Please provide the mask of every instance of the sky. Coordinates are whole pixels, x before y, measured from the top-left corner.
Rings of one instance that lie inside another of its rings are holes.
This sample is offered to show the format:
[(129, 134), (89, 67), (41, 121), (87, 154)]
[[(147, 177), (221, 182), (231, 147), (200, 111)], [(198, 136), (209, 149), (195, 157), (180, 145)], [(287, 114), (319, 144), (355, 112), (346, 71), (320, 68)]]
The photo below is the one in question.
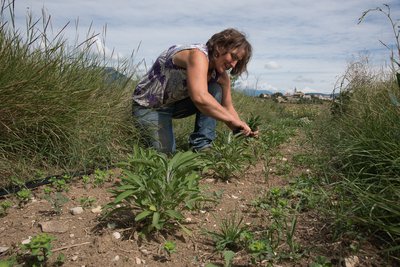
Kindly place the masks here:
[(400, 18), (400, 0), (313, 0), (215, 0), (211, 1), (177, 0), (149, 0), (143, 1), (111, 0), (14, 0), (15, 24), (23, 30), (26, 26), (26, 16), (29, 12), (34, 18), (40, 18), (44, 12), (51, 17), (51, 27), (54, 32), (58, 32), (69, 22), (62, 35), (72, 41), (78, 36), (84, 38), (88, 31), (100, 34), (97, 41), (97, 46), (110, 56), (122, 58), (130, 58), (132, 54), (142, 70), (149, 66), (163, 50), (175, 44), (205, 43), (215, 33), (228, 28), (235, 28), (245, 33), (253, 48), (253, 55), (248, 66), (248, 75), (244, 75), (239, 79), (238, 86), (242, 89), (253, 89), (286, 92), (293, 92), (294, 88), (304, 92), (332, 93), (350, 63), (359, 60), (361, 56), (368, 55), (370, 63), (376, 67), (383, 67), (389, 64), (390, 51), (382, 45), (381, 41), (389, 46), (395, 46), (394, 33), (387, 17), (381, 12), (370, 12), (359, 25), (358, 21), (364, 11), (378, 7), (385, 8), (383, 4), (390, 5), (392, 18), (396, 21)]

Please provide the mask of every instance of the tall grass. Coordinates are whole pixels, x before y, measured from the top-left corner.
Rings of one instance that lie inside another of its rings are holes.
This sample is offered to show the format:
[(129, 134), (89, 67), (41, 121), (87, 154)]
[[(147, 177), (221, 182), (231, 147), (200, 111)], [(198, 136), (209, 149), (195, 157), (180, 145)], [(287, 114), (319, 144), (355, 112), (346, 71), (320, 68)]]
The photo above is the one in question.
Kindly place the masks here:
[[(128, 150), (130, 145), (135, 139), (135, 131), (130, 120), (130, 97), (134, 82), (130, 78), (123, 83), (112, 83), (107, 77), (104, 57), (92, 53), (91, 48), (97, 35), (90, 35), (82, 42), (71, 45), (62, 36), (62, 30), (56, 34), (50, 33), (51, 23), (50, 18), (44, 15), (35, 21), (31, 15), (27, 15), (27, 30), (25, 35), (13, 26), (15, 15), (11, 2), (9, 6), (4, 5), (1, 10), (0, 35), (0, 187), (9, 184), (11, 176), (23, 179), (31, 179), (37, 174), (44, 175), (56, 172), (77, 170), (109, 164), (118, 159), (122, 152)], [(129, 72), (129, 62), (124, 60), (117, 66)]]
[(363, 229), (384, 242), (386, 248), (396, 256), (400, 256), (400, 107), (397, 101), (400, 97), (400, 89), (393, 75), (382, 73), (375, 73), (367, 66), (366, 61), (351, 65), (346, 73), (347, 85), (343, 90), (339, 99), (333, 107), (333, 116), (320, 125), (320, 135), (322, 147), (325, 151), (329, 148), (331, 152), (331, 166), (334, 173), (331, 177), (336, 177), (334, 186), (338, 195), (340, 209), (333, 207), (336, 213), (337, 225), (346, 225)]

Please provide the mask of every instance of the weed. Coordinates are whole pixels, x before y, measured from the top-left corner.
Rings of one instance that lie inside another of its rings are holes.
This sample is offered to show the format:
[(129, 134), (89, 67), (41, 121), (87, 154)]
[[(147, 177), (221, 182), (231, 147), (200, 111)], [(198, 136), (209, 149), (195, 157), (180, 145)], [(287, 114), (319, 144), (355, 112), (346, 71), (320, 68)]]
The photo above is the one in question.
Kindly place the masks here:
[(94, 174), (94, 178), (93, 182), (94, 186), (98, 187), (104, 185), (104, 184), (110, 177), (109, 171), (105, 170), (96, 169)]
[(19, 202), (19, 206), (21, 207), (27, 204), (31, 198), (32, 197), (32, 193), (29, 189), (25, 188), (23, 189), (22, 189), (16, 193), (17, 198)]
[(83, 197), (79, 199), (80, 205), (84, 208), (88, 208), (92, 207), (95, 202), (96, 202), (96, 198), (90, 197)]
[(2, 217), (6, 215), (7, 215), (7, 211), (11, 206), (12, 208), (13, 203), (11, 201), (7, 200), (3, 201), (1, 201), (0, 204), (0, 217)]
[(332, 264), (326, 257), (322, 256), (317, 256), (315, 261), (309, 265), (311, 266), (309, 267), (330, 267), (334, 266)]
[(255, 263), (260, 262), (263, 260), (267, 258), (272, 258), (274, 257), (274, 253), (272, 248), (268, 242), (264, 240), (253, 240), (252, 242), (248, 244), (247, 249), (251, 256), (252, 265), (253, 264), (257, 264)]
[(166, 251), (168, 255), (170, 255), (174, 253), (176, 253), (176, 243), (172, 241), (166, 241), (164, 244), (163, 249), (164, 247), (164, 251)]
[(52, 187), (58, 192), (63, 192), (63, 191), (67, 192), (69, 191), (69, 187), (68, 183), (72, 178), (71, 176), (67, 175), (63, 175), (63, 176), (58, 178), (56, 177), (52, 177), (49, 179), (49, 183), (50, 181)]
[(91, 179), (89, 175), (83, 175), (82, 178), (82, 182), (84, 183), (84, 187), (87, 188), (88, 188), (89, 182), (90, 184)]
[(213, 145), (210, 152), (203, 156), (209, 161), (208, 168), (213, 171), (214, 175), (219, 178), (223, 180), (228, 180), (233, 176), (243, 171), (244, 167), (248, 165), (252, 157), (248, 152), (247, 148), (244, 144), (244, 138), (232, 138), (231, 133), (224, 133), (225, 138), (217, 140)]
[[(198, 154), (190, 152), (179, 152), (170, 159), (164, 154), (153, 152), (155, 151), (138, 148), (135, 154), (130, 157), (127, 162), (120, 163), (121, 167), (125, 167), (124, 174), (120, 186), (111, 191), (115, 198), (114, 201), (106, 205), (106, 217), (122, 209), (128, 209), (139, 212), (135, 217), (135, 221), (143, 223), (146, 232), (163, 229), (167, 225), (171, 226), (170, 221), (179, 222), (184, 218), (180, 210), (185, 209), (193, 209), (198, 201), (204, 200), (198, 185), (199, 177), (196, 171), (199, 167), (204, 165), (200, 159)], [(115, 205), (123, 205), (117, 209)], [(135, 172), (130, 171), (134, 168)]]
[(46, 265), (46, 263), (48, 259), (52, 254), (52, 243), (55, 239), (56, 238), (52, 236), (45, 233), (42, 233), (37, 235), (33, 237), (32, 238), (28, 244), (24, 244), (22, 245), (22, 249), (30, 253), (31, 254), (29, 254), (32, 259), (33, 266), (41, 266)]
[(252, 131), (256, 131), (259, 130), (259, 126), (261, 125), (261, 117), (259, 115), (255, 115), (251, 113), (250, 116), (247, 121), (247, 125), (249, 126)]
[(70, 199), (60, 192), (56, 191), (57, 192), (53, 192), (49, 191), (51, 192), (45, 193), (44, 198), (46, 200), (49, 202), (53, 209), (56, 214), (59, 215), (62, 213), (62, 208), (66, 202), (67, 203), (69, 200)]
[(218, 251), (222, 251), (226, 249), (230, 249), (236, 251), (241, 247), (241, 238), (243, 238), (242, 234), (245, 232), (246, 228), (247, 227), (242, 224), (243, 218), (238, 218), (235, 212), (229, 218), (223, 218), (219, 227), (219, 232), (207, 231), (207, 232), (213, 239), (215, 243), (216, 249)]

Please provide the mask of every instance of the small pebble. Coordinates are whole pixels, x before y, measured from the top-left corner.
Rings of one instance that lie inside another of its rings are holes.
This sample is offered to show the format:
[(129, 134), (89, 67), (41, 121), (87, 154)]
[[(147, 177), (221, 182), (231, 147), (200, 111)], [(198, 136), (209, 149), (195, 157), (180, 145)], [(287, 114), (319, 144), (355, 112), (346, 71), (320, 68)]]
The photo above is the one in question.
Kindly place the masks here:
[(21, 243), (24, 244), (29, 244), (31, 242), (31, 238), (33, 237), (29, 236), (28, 239), (23, 240)]
[(9, 247), (6, 247), (0, 246), (0, 254), (5, 252), (9, 250)]
[(77, 207), (71, 208), (70, 211), (72, 215), (78, 215), (83, 213), (83, 208), (79, 206)]
[(116, 223), (108, 223), (107, 226), (107, 228), (111, 229), (115, 229), (116, 227)]
[(97, 207), (92, 209), (91, 212), (94, 213), (101, 213), (102, 211), (102, 207), (101, 206), (97, 206)]
[(121, 238), (121, 234), (119, 232), (115, 232), (112, 234), (115, 239), (120, 239)]

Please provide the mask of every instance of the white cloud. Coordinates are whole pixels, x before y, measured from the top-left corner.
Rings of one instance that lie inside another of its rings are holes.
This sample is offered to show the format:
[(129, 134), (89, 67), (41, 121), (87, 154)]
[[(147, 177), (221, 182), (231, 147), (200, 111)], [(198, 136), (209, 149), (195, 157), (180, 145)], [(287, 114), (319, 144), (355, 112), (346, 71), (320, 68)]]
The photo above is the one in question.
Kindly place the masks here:
[(300, 75), (298, 76), (294, 79), (293, 80), (294, 82), (301, 83), (314, 83), (314, 80), (310, 78), (302, 77), (304, 76)]
[[(225, 0), (213, 0), (211, 9), (209, 4), (191, 0), (164, 1), (158, 0), (136, 1), (121, 0), (117, 1), (93, 0), (80, 1), (76, 0), (65, 1), (57, 0), (26, 0), (15, 1), (16, 23), (25, 29), (25, 17), (27, 6), (36, 16), (40, 16), (43, 6), (52, 19), (54, 28), (61, 29), (68, 21), (72, 22), (65, 35), (73, 40), (76, 33), (74, 23), (79, 17), (78, 34), (84, 37), (91, 24), (93, 31), (101, 33), (107, 24), (106, 41), (102, 48), (108, 55), (114, 50), (114, 56), (129, 56), (135, 49), (137, 62), (144, 58), (149, 65), (158, 54), (169, 46), (178, 43), (206, 42), (213, 33), (228, 27), (234, 27), (246, 33), (253, 47), (253, 57), (249, 65), (249, 85), (257, 83), (257, 87), (274, 88), (281, 90), (291, 90), (302, 82), (314, 82), (312, 87), (321, 92), (331, 92), (338, 77), (345, 72), (347, 62), (361, 51), (370, 50), (375, 63), (379, 65), (389, 58), (389, 52), (378, 42), (381, 40), (389, 45), (394, 44), (393, 32), (386, 18), (377, 12), (369, 14), (363, 23), (357, 25), (357, 20), (365, 10), (383, 5), (381, 0), (348, 0), (344, 1), (322, 0), (289, 0), (285, 1), (267, 0), (231, 0), (228, 5)], [(390, 5), (394, 19), (400, 19), (400, 0), (388, 0), (384, 2)]]
[(265, 65), (264, 67), (267, 69), (272, 70), (280, 69), (281, 68), (281, 64), (280, 66), (277, 62), (273, 61), (268, 61)]

